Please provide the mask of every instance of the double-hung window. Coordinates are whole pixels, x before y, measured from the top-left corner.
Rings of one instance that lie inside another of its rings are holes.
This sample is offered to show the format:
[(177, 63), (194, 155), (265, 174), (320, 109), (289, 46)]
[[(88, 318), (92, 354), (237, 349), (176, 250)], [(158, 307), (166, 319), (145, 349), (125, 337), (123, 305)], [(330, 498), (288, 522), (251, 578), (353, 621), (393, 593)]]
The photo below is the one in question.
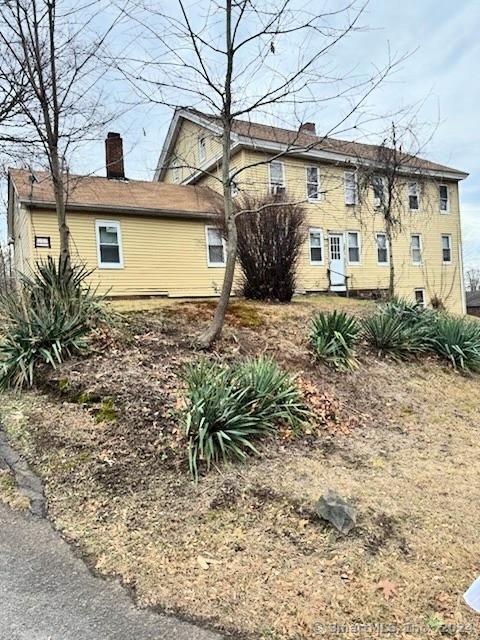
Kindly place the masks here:
[(206, 146), (206, 136), (202, 136), (198, 138), (198, 150), (199, 160), (203, 162), (206, 158), (207, 153)]
[(389, 261), (388, 250), (387, 235), (384, 233), (376, 233), (377, 255), (377, 261), (379, 265), (388, 265)]
[(318, 228), (309, 228), (309, 241), (310, 259), (310, 263), (313, 265), (323, 264), (323, 237), (322, 230)]
[(97, 250), (98, 264), (100, 268), (123, 268), (123, 257), (121, 235), (120, 223), (115, 221), (106, 221), (96, 220), (96, 230)]
[(442, 242), (442, 260), (444, 264), (448, 264), (452, 262), (451, 239), (451, 234), (446, 234), (441, 236)]
[(352, 171), (344, 172), (344, 188), (345, 204), (351, 206), (356, 204), (358, 200), (357, 191), (357, 179), (356, 172)]
[(284, 163), (280, 161), (273, 161), (269, 163), (269, 191), (271, 194), (278, 195), (285, 193), (284, 167)]
[(207, 263), (209, 267), (221, 267), (225, 266), (225, 243), (220, 229), (212, 226), (207, 226), (206, 229), (207, 257)]
[(374, 175), (372, 179), (373, 198), (374, 208), (379, 209), (384, 205), (385, 201), (385, 189), (384, 178), (378, 175)]
[(307, 196), (308, 200), (313, 201), (320, 200), (320, 181), (319, 168), (315, 166), (307, 166), (306, 169), (306, 180)]
[(347, 233), (348, 260), (349, 264), (360, 264), (360, 233), (356, 231), (352, 231)]
[(449, 193), (447, 185), (439, 185), (439, 190), (440, 212), (443, 213), (449, 213)]
[(418, 182), (408, 182), (408, 188), (409, 208), (414, 211), (419, 210), (419, 187)]
[(411, 249), (412, 263), (416, 265), (421, 265), (422, 261), (422, 243), (420, 234), (411, 234)]

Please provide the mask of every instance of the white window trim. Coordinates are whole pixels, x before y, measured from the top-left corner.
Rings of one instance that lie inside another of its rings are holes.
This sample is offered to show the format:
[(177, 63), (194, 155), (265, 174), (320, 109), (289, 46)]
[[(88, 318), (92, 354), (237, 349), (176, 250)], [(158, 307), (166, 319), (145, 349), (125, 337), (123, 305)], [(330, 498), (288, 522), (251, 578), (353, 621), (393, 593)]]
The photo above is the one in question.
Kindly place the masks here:
[[(307, 165), (305, 168), (305, 178), (306, 194), (308, 202), (319, 202), (322, 198), (322, 194), (320, 188), (320, 168), (315, 165)], [(317, 197), (315, 198), (310, 197), (308, 193), (308, 186), (309, 182), (308, 177), (308, 169), (315, 169), (317, 173)]]
[[(452, 263), (452, 254), (453, 256), (452, 247), (452, 235), (448, 233), (444, 233), (446, 234), (441, 234), (441, 242), (442, 260), (442, 264), (447, 265), (451, 265)], [(446, 262), (443, 258), (443, 249), (444, 251), (443, 244), (443, 238), (448, 236), (449, 240), (450, 260)]]
[[(423, 262), (423, 244), (422, 235), (419, 233), (413, 233), (410, 237), (410, 251), (412, 264), (416, 266), (422, 266)], [(416, 262), (413, 258), (413, 248), (412, 239), (414, 236), (418, 236), (419, 240), (420, 261)]]
[(281, 165), (282, 169), (282, 181), (281, 185), (275, 182), (275, 186), (279, 186), (285, 191), (285, 166), (283, 161), (277, 160), (273, 160), (268, 163), (269, 171), (269, 181), (268, 190), (269, 194), (274, 194), (273, 190), (272, 189), (274, 185), (272, 182), (271, 169), (273, 163), (277, 163)]
[[(325, 251), (324, 240), (323, 229), (315, 227), (310, 227), (308, 231), (309, 231), (309, 258), (311, 266), (319, 266), (324, 265), (324, 257)], [(320, 238), (322, 254), (322, 261), (315, 261), (311, 259), (311, 248), (312, 250), (311, 241), (311, 233), (320, 233)]]
[[(356, 171), (344, 171), (344, 198), (345, 206), (350, 207), (358, 205), (358, 179)], [(354, 176), (354, 203), (347, 202), (347, 176), (352, 175)]]
[[(95, 229), (97, 253), (97, 260), (98, 268), (103, 269), (124, 269), (123, 252), (123, 246), (120, 221), (111, 220), (95, 220)], [(105, 263), (101, 261), (100, 242), (100, 228), (105, 226), (117, 227), (116, 228), (119, 252), (119, 263)]]
[[(420, 287), (414, 289), (414, 297), (415, 301), (417, 304), (421, 304), (424, 307), (426, 307), (426, 295), (425, 288)], [(423, 302), (418, 302), (416, 298), (416, 293), (418, 292), (422, 292), (423, 300)]]
[[(412, 212), (416, 213), (420, 212), (421, 208), (420, 187), (419, 182), (414, 180), (412, 181), (408, 181), (407, 186), (407, 196), (409, 204), (409, 210)], [(416, 195), (418, 204), (418, 208), (414, 209), (410, 208), (410, 184), (416, 184)]]
[[(361, 235), (360, 231), (356, 230), (348, 230), (345, 235), (346, 242), (347, 262), (350, 265), (356, 266), (357, 265), (361, 265), (362, 251), (362, 244)], [(357, 234), (358, 242), (359, 261), (350, 261), (349, 246), (349, 233), (353, 233)]]
[[(375, 245), (377, 256), (377, 265), (380, 266), (389, 266), (390, 262), (389, 247), (387, 234), (384, 232), (377, 232), (375, 235)], [(385, 237), (385, 241), (387, 256), (387, 261), (385, 262), (380, 262), (378, 259), (378, 236), (383, 236)]]
[(214, 225), (205, 225), (205, 232), (206, 250), (207, 266), (210, 268), (224, 268), (226, 264), (226, 244), (225, 240), (222, 235), (223, 257), (223, 263), (217, 262), (211, 262), (209, 256), (209, 243), (208, 232), (211, 228), (217, 231), (220, 231), (219, 227)]
[[(440, 214), (445, 215), (451, 214), (450, 213), (450, 192), (448, 184), (442, 183), (438, 185), (439, 189), (438, 191), (439, 197), (439, 208)], [(440, 207), (441, 198), (440, 197), (440, 187), (446, 187), (447, 191), (447, 206), (446, 210), (442, 210)]]
[[(198, 138), (198, 148), (199, 160), (202, 162), (206, 160), (207, 156), (206, 139), (206, 135), (200, 135)], [(203, 144), (202, 146), (202, 142), (203, 140)]]

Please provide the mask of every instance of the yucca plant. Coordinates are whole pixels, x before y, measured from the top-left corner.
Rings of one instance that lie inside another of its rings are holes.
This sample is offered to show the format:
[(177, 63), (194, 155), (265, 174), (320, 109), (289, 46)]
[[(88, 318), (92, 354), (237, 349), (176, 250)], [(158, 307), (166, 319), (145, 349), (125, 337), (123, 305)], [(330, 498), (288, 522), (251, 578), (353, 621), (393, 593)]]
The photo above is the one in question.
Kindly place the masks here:
[(108, 315), (100, 296), (85, 283), (91, 272), (80, 265), (68, 269), (60, 259), (58, 265), (51, 257), (37, 264), (37, 269), (32, 274), (20, 276), (19, 287), (0, 296), (0, 318), (2, 325), (0, 339), (0, 388), (29, 386), (33, 384), (36, 367), (41, 364), (47, 364), (54, 367), (74, 353), (85, 351), (87, 345), (85, 337), (100, 319), (105, 321)]
[(432, 310), (427, 309), (417, 302), (408, 300), (400, 297), (394, 297), (382, 306), (382, 315), (389, 317), (394, 318), (403, 322), (408, 325), (412, 326), (429, 321), (434, 313)]
[(190, 364), (182, 371), (182, 377), (187, 386), (187, 405), (184, 416), (186, 433), (189, 443), (189, 465), (192, 476), (198, 480), (199, 464), (204, 463), (207, 469), (222, 460), (231, 459), (245, 460), (249, 452), (258, 452), (252, 441), (264, 435), (274, 432), (280, 421), (296, 427), (308, 419), (308, 412), (301, 401), (299, 392), (292, 377), (281, 372), (274, 361), (261, 358), (231, 367), (225, 366), (203, 359)]
[(357, 321), (354, 317), (348, 315), (344, 312), (339, 312), (336, 310), (332, 312), (320, 312), (313, 318), (311, 328), (310, 339), (310, 343), (317, 359), (335, 367), (339, 369), (345, 369), (354, 368), (358, 364), (354, 354), (354, 346), (357, 339), (360, 327)]
[(427, 330), (424, 324), (420, 322), (415, 324), (400, 315), (391, 315), (387, 312), (381, 312), (362, 320), (362, 334), (365, 340), (377, 351), (379, 355), (388, 355), (396, 359), (402, 359), (412, 354), (424, 351), (428, 348), (428, 343)]
[(439, 314), (430, 330), (430, 347), (437, 355), (447, 360), (454, 368), (466, 371), (480, 372), (480, 322), (446, 314)]

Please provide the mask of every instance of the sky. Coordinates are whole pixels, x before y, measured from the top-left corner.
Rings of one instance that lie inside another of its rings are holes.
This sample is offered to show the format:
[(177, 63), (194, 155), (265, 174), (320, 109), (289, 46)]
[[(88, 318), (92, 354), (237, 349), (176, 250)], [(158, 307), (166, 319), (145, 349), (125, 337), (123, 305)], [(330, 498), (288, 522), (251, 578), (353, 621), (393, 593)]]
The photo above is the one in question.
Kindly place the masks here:
[[(477, 70), (480, 59), (480, 39), (477, 32), (480, 19), (480, 0), (404, 0), (400, 3), (395, 0), (370, 0), (361, 19), (362, 29), (348, 37), (331, 54), (339, 68), (355, 68), (360, 72), (385, 63), (388, 55), (399, 56), (409, 54), (392, 75), (369, 99), (369, 109), (377, 114), (389, 114), (404, 106), (414, 104), (429, 140), (422, 152), (426, 158), (469, 172), (469, 177), (460, 184), (464, 261), (466, 267), (480, 267), (480, 117), (480, 75)], [(108, 127), (123, 134), (126, 174), (133, 179), (151, 180), (172, 114), (167, 107), (155, 104), (143, 104), (130, 109)], [(104, 149), (103, 140), (90, 144), (75, 158), (72, 169), (77, 172), (95, 172), (103, 175)], [(311, 108), (307, 118), (315, 120), (319, 134), (334, 121), (338, 114), (324, 109), (316, 112)], [(340, 137), (373, 142), (380, 126), (378, 121), (363, 129), (360, 137), (358, 131), (343, 132)], [(108, 98), (113, 105), (118, 100), (136, 102), (128, 87), (113, 83)], [(5, 234), (4, 216), (0, 216), (0, 237)], [(282, 122), (288, 126), (289, 117), (283, 108)], [(292, 40), (292, 56), (298, 47), (298, 42)], [(292, 114), (291, 125), (296, 128), (297, 122)]]

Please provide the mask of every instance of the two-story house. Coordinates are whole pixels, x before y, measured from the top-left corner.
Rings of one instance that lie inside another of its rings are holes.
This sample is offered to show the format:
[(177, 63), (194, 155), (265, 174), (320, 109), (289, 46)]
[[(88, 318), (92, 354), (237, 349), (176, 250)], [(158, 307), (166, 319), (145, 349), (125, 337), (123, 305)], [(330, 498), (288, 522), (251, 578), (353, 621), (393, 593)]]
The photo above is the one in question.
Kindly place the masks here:
[[(367, 191), (359, 185), (362, 167), (370, 172), (378, 156), (376, 146), (317, 136), (314, 123), (306, 123), (297, 131), (237, 120), (233, 124), (231, 152), (231, 173), (234, 178), (233, 192), (237, 197), (245, 192), (272, 193), (287, 192), (290, 198), (304, 203), (309, 227), (308, 238), (299, 267), (298, 287), (301, 292), (350, 290), (371, 296), (388, 289), (390, 257), (383, 215), (379, 212), (381, 179)], [(428, 304), (435, 298), (453, 312), (465, 313), (458, 183), (469, 174), (426, 160), (416, 158), (406, 163), (396, 188), (403, 197), (402, 224), (393, 241), (396, 294)], [(221, 192), (221, 125), (217, 118), (191, 110), (178, 110), (173, 119), (159, 161), (155, 177), (160, 182), (183, 184), (202, 184)], [(207, 243), (213, 239), (220, 243), (218, 232), (209, 227), (206, 233)]]
[[(114, 297), (159, 296), (217, 296), (223, 281), (225, 250), (217, 219), (221, 210), (221, 128), (218, 119), (192, 110), (178, 110), (174, 115), (159, 160), (153, 182), (131, 180), (125, 177), (121, 137), (110, 133), (106, 141), (106, 178), (90, 176), (68, 176), (67, 214), (73, 259), (92, 269), (92, 282)], [(299, 292), (352, 291), (374, 296), (388, 287), (390, 259), (383, 218), (378, 212), (379, 186), (360, 190), (359, 177), (362, 168), (374, 166), (377, 147), (316, 136), (314, 124), (308, 123), (296, 131), (240, 121), (234, 121), (231, 147), (232, 175), (236, 197), (246, 192), (285, 193), (304, 204), (307, 213), (308, 237), (299, 266), (298, 283)], [(396, 293), (429, 305), (435, 296), (452, 312), (465, 313), (458, 183), (468, 174), (430, 161), (416, 159), (415, 168), (404, 167), (402, 227), (393, 244)], [(59, 239), (51, 178), (46, 172), (16, 169), (9, 173), (8, 229), (16, 271), (26, 271), (47, 254), (58, 255)]]

